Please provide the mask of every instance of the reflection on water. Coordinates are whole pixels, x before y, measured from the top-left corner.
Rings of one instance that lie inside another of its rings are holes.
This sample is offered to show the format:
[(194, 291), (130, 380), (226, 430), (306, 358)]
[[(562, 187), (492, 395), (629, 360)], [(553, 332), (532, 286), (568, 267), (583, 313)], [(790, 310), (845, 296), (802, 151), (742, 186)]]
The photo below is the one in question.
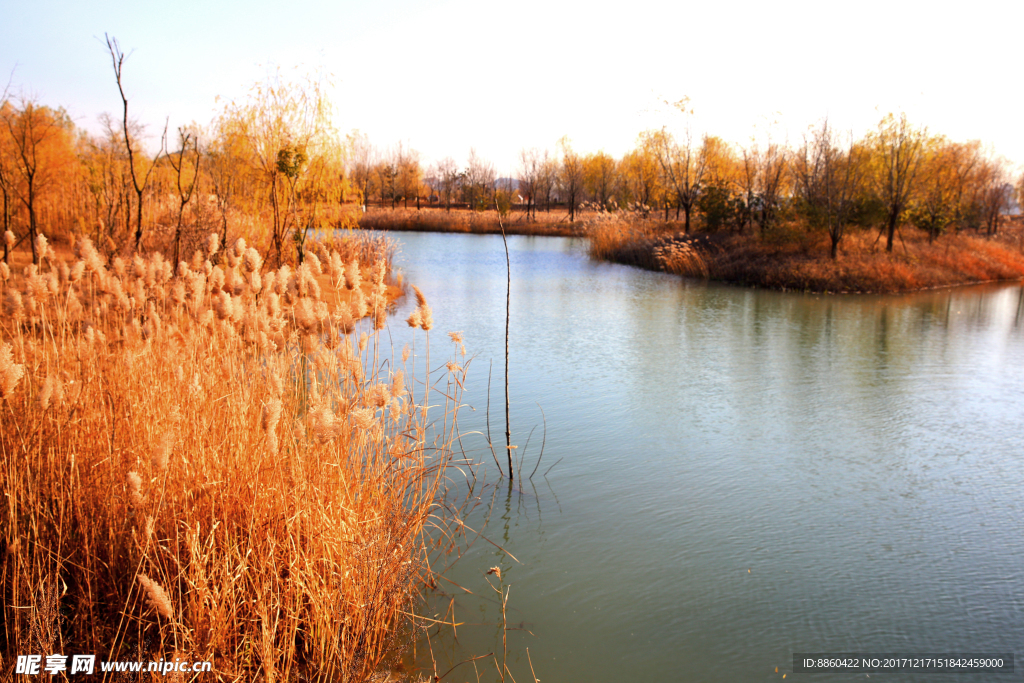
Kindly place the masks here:
[[(872, 652), (1012, 651), (1024, 638), (1024, 462), (1024, 288), (1012, 286), (944, 290), (904, 296), (812, 296), (708, 285), (585, 259), (582, 244), (563, 239), (509, 238), (512, 259), (511, 384), (513, 442), (522, 448), (544, 409), (547, 425), (544, 460), (532, 481), (477, 489), (484, 502), (466, 523), (520, 560), (479, 539), (445, 576), (458, 585), (441, 585), (433, 611), (455, 613), (457, 640), (447, 628), (430, 639), (439, 674), (471, 656), (501, 651), (501, 602), (487, 584), (489, 567), (501, 566), (509, 597), (509, 668), (517, 681), (532, 681), (525, 648), (541, 681), (693, 680), (698, 681), (777, 680), (792, 667), (792, 652)], [(402, 267), (435, 307), (432, 355), (446, 352), (444, 331), (463, 330), (474, 360), (461, 423), (466, 447), (493, 484), (497, 472), (483, 436), (488, 362), (494, 361), (491, 432), (502, 445), (505, 264), (500, 237), (403, 234)], [(483, 659), (458, 667), (446, 680), (498, 680), (494, 662)], [(538, 427), (523, 460), (527, 475), (534, 468), (542, 434)], [(395, 324), (391, 332), (399, 349), (409, 331)], [(418, 645), (419, 662), (431, 666), (425, 640)], [(827, 674), (815, 674), (815, 681), (848, 680)]]

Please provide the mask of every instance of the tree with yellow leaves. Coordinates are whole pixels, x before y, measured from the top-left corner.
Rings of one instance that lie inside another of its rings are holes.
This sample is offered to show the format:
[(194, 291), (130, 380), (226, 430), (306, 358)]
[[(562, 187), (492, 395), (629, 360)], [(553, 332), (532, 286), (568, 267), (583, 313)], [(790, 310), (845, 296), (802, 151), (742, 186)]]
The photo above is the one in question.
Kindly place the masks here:
[(917, 196), (908, 209), (908, 217), (911, 222), (928, 233), (930, 243), (935, 241), (958, 217), (960, 196), (962, 192), (958, 182), (958, 163), (961, 159), (960, 146), (953, 143), (943, 136), (929, 136), (926, 141), (923, 148)]
[(583, 161), (584, 167), (584, 187), (591, 200), (595, 202), (603, 209), (607, 209), (612, 200), (617, 180), (616, 165), (615, 160), (607, 153), (602, 151), (585, 156)]
[(705, 136), (702, 143), (701, 155), (705, 162), (704, 182), (698, 201), (698, 205), (703, 215), (705, 230), (716, 231), (731, 223), (740, 223), (742, 219), (742, 199), (737, 196), (737, 189), (741, 186), (740, 177), (740, 163), (731, 146), (719, 137), (713, 136)]
[(876, 193), (886, 210), (886, 251), (892, 253), (895, 233), (908, 206), (915, 189), (925, 141), (927, 137), (926, 130), (912, 126), (904, 112), (898, 116), (887, 114), (880, 122), (876, 131), (869, 136), (868, 143), (872, 153), (872, 176)]
[(0, 135), (5, 137), (0, 153), (4, 155), (5, 195), (9, 186), (12, 195), (21, 202), (28, 214), (28, 234), (34, 263), (38, 264), (41, 255), (38, 250), (36, 237), (39, 230), (39, 212), (41, 202), (48, 198), (69, 168), (75, 165), (74, 125), (62, 109), (55, 110), (39, 104), (30, 98), (22, 97), (17, 106), (7, 101), (0, 110)]
[(622, 180), (626, 196), (624, 198), (632, 207), (646, 218), (654, 205), (663, 193), (661, 181), (660, 169), (650, 136), (645, 133), (640, 135), (636, 147), (625, 155), (620, 163), (619, 175)]
[(231, 102), (222, 115), (247, 143), (249, 164), (262, 178), (264, 186), (263, 194), (269, 202), (271, 215), (270, 240), (278, 266), (285, 261), (284, 242), (288, 229), (292, 230), (300, 259), (303, 236), (310, 225), (298, 201), (305, 198), (317, 201), (322, 195), (320, 184), (327, 178), (321, 173), (309, 173), (310, 169), (320, 165), (311, 161), (338, 153), (337, 138), (331, 119), (331, 107), (326, 95), (326, 83), (322, 77), (316, 76), (292, 81), (285, 78), (278, 72), (268, 80), (253, 87), (246, 101), (241, 103)]

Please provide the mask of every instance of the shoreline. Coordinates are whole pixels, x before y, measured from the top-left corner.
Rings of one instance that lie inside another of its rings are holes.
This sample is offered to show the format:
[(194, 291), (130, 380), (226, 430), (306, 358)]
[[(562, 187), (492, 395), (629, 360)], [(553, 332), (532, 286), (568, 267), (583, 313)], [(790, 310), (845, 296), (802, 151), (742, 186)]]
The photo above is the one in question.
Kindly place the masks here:
[[(1024, 281), (1024, 221), (1007, 219), (998, 234), (991, 236), (966, 232), (942, 235), (931, 242), (923, 232), (906, 225), (892, 252), (885, 252), (874, 228), (852, 230), (843, 237), (837, 260), (830, 259), (827, 235), (791, 225), (780, 226), (779, 232), (766, 236), (725, 232), (683, 234), (678, 223), (591, 213), (582, 214), (583, 219), (569, 224), (567, 213), (539, 212), (536, 221), (525, 221), (524, 213), (513, 213), (505, 225), (505, 235), (580, 237), (588, 239), (590, 258), (731, 285), (780, 291), (828, 294), (900, 294), (982, 284), (1013, 283)], [(359, 218), (359, 228), (379, 231), (478, 234), (501, 234), (496, 211), (480, 212), (429, 208), (425, 209), (372, 209)]]

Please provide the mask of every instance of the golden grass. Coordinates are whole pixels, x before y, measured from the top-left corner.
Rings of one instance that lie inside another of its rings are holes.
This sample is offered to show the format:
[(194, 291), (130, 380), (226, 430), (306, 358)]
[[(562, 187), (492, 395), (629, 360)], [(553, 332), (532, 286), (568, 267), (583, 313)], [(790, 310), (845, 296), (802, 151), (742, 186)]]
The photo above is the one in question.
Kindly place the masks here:
[(708, 265), (699, 240), (691, 238), (674, 230), (674, 224), (608, 214), (604, 214), (591, 219), (586, 225), (591, 257), (689, 277), (707, 278), (709, 274)]
[[(364, 229), (424, 232), (447, 232), (489, 234), (500, 234), (499, 213), (495, 210), (483, 211), (474, 211), (466, 209), (453, 209), (447, 212), (443, 208), (397, 209), (371, 207), (359, 219), (359, 227)], [(527, 219), (525, 212), (515, 210), (502, 219), (506, 234), (561, 236), (578, 236), (583, 234), (579, 222), (570, 224), (566, 211), (537, 212), (536, 217)]]
[[(443, 425), (432, 430), (427, 423), (428, 380), (413, 397), (404, 356), (384, 362), (375, 337), (387, 320), (387, 266), (379, 242), (375, 260), (362, 261), (325, 247), (299, 267), (261, 273), (259, 255), (238, 243), (175, 269), (159, 255), (106, 262), (86, 240), (78, 241), (73, 264), (51, 255), (19, 276), (0, 269), (4, 316), (0, 322), (0, 563), (5, 668), (17, 654), (95, 653), (98, 660), (179, 658), (213, 662), (218, 680), (365, 680), (391, 657), (427, 569), (427, 526), (442, 522), (433, 516), (451, 453), (458, 383), (450, 376)], [(356, 321), (367, 316), (369, 331), (356, 335)]]
[(717, 234), (689, 237), (674, 231), (672, 226), (655, 222), (617, 218), (588, 225), (591, 257), (679, 274), (776, 289), (824, 292), (897, 292), (993, 281), (1014, 281), (1024, 278), (1024, 251), (1021, 247), (1020, 227), (1006, 226), (999, 240), (965, 234), (943, 236), (932, 243), (923, 232), (906, 227), (890, 255), (875, 231), (853, 231), (844, 237), (837, 260), (830, 259), (828, 237), (822, 233), (811, 233), (798, 224), (784, 225), (764, 240), (752, 235)]

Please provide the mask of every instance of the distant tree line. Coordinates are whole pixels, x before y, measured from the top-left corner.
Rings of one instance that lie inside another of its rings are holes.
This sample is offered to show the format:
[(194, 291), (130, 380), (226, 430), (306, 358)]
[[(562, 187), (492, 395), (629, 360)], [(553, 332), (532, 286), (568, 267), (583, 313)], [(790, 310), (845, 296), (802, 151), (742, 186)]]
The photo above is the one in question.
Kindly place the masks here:
[(1024, 176), (1014, 188), (1007, 162), (977, 141), (957, 142), (912, 125), (905, 115), (885, 115), (875, 129), (859, 138), (835, 129), (826, 118), (809, 127), (798, 144), (784, 144), (767, 134), (738, 146), (711, 135), (695, 136), (688, 130), (679, 137), (664, 129), (641, 132), (634, 148), (618, 160), (605, 152), (579, 154), (564, 137), (554, 151), (527, 148), (520, 153), (516, 179), (498, 180), (493, 166), (471, 151), (464, 167), (449, 156), (423, 170), (417, 154), (402, 146), (389, 150), (376, 150), (363, 135), (350, 138), (352, 176), (364, 205), (463, 207), (484, 210), (512, 203), (530, 217), (558, 206), (574, 221), (581, 209), (631, 213), (681, 222), (682, 231), (756, 233), (766, 237), (783, 224), (828, 234), (834, 258), (848, 228), (878, 227), (890, 252), (901, 225), (911, 225), (926, 231), (932, 241), (948, 231), (974, 230), (994, 235), (1014, 196), (1024, 197)]
[(890, 251), (902, 225), (915, 225), (934, 239), (949, 231), (973, 230), (995, 234), (1013, 196), (1024, 197), (1024, 177), (1013, 187), (1007, 162), (977, 141), (956, 142), (911, 124), (904, 115), (887, 115), (863, 137), (836, 130), (826, 118), (811, 126), (795, 145), (765, 133), (740, 146), (711, 135), (694, 135), (688, 125), (679, 136), (666, 129), (641, 132), (633, 149), (618, 159), (604, 152), (578, 153), (566, 137), (553, 150), (523, 149), (514, 178), (498, 179), (494, 166), (471, 149), (465, 165), (448, 156), (425, 168), (419, 154), (404, 143), (384, 150), (356, 131), (344, 137), (336, 129), (322, 78), (289, 80), (278, 74), (255, 86), (244, 100), (229, 103), (209, 126), (182, 126), (170, 140), (165, 128), (158, 151), (146, 152), (144, 129), (130, 116), (125, 59), (115, 39), (107, 43), (120, 96), (120, 115), (103, 114), (98, 135), (77, 128), (64, 110), (6, 91), (0, 101), (0, 230), (14, 238), (4, 240), (4, 259), (13, 245), (35, 250), (36, 234), (82, 234), (107, 251), (142, 249), (144, 238), (171, 249), (176, 261), (189, 258), (202, 236), (212, 229), (243, 236), (263, 246), (271, 265), (300, 259), (310, 231), (353, 225), (352, 207), (518, 209), (530, 220), (558, 206), (574, 221), (581, 211), (623, 212), (677, 221), (684, 232), (728, 231), (768, 236), (785, 225), (828, 234), (833, 258), (849, 228), (877, 227)]

